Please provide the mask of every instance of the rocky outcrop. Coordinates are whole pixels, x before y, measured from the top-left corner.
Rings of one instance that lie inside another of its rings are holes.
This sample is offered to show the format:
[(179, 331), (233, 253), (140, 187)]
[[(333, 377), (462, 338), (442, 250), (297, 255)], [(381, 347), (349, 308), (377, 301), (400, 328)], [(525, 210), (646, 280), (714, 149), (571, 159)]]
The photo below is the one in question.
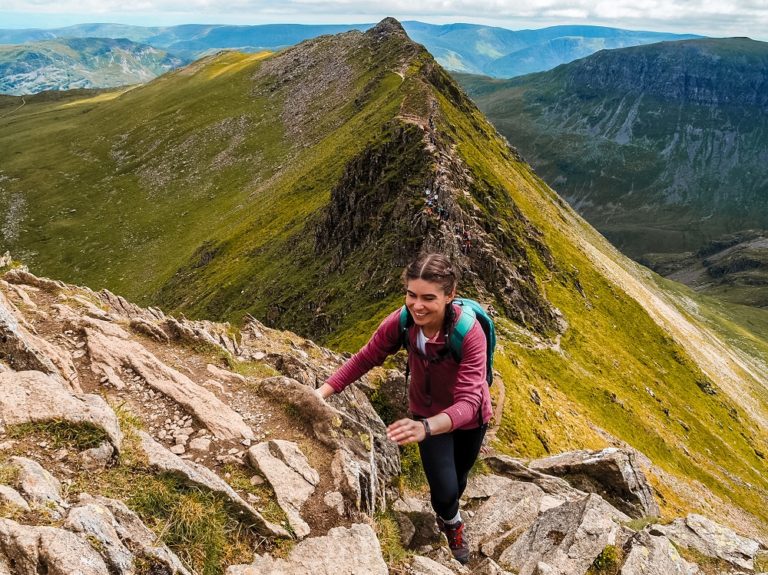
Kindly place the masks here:
[(586, 493), (575, 488), (564, 480), (527, 467), (522, 461), (503, 455), (493, 455), (483, 458), (492, 470), (499, 474), (519, 481), (530, 482), (541, 488), (543, 493), (568, 500), (581, 499)]
[(76, 425), (90, 425), (102, 431), (115, 449), (119, 451), (122, 440), (122, 434), (116, 415), (103, 398), (94, 394), (75, 394), (71, 389), (50, 376), (38, 371), (0, 373), (0, 424), (10, 426), (29, 423), (56, 422), (66, 422)]
[(263, 474), (274, 490), (279, 504), (286, 514), (290, 525), (298, 538), (303, 538), (310, 534), (309, 526), (301, 517), (300, 512), (303, 505), (314, 492), (316, 487), (320, 480), (319, 474), (309, 464), (306, 458), (295, 443), (277, 440), (261, 443), (248, 449), (248, 457), (252, 466)]
[(657, 532), (653, 533), (644, 530), (633, 540), (631, 549), (628, 554), (620, 571), (620, 575), (698, 575), (702, 572), (698, 567), (682, 558), (677, 550), (668, 539)]
[(330, 530), (326, 536), (306, 539), (295, 546), (285, 559), (276, 559), (268, 555), (257, 555), (252, 564), (234, 566), (227, 568), (226, 575), (315, 575), (319, 574), (338, 575), (386, 575), (389, 571), (384, 561), (376, 534), (368, 524), (355, 524), (348, 528), (338, 527)]
[(396, 445), (387, 439), (384, 424), (372, 408), (364, 394), (352, 385), (343, 393), (332, 396), (327, 403), (319, 398), (313, 389), (289, 378), (275, 377), (260, 381), (260, 389), (265, 393), (294, 407), (302, 420), (308, 424), (317, 440), (336, 451), (333, 468), (338, 489), (353, 497), (356, 507), (371, 512), (376, 509), (377, 502), (382, 502), (385, 496), (385, 487), (399, 472), (399, 453)]
[(613, 505), (631, 517), (657, 517), (661, 513), (654, 499), (652, 489), (638, 463), (634, 452), (626, 449), (607, 448), (599, 451), (579, 451), (563, 453), (529, 462), (529, 468), (566, 479), (571, 485), (585, 492), (598, 493)]
[(0, 518), (0, 556), (4, 556), (9, 564), (13, 565), (13, 570), (8, 572), (17, 575), (38, 575), (42, 573), (49, 575), (111, 575), (108, 567), (100, 555), (82, 538), (66, 530), (52, 527), (41, 527), (22, 525), (11, 520)]
[(189, 571), (182, 564), (178, 557), (159, 541), (157, 535), (148, 529), (137, 515), (120, 501), (100, 496), (92, 497), (85, 494), (80, 496), (80, 502), (86, 504), (94, 503), (109, 511), (114, 529), (123, 545), (136, 557), (151, 558), (159, 570), (163, 569), (173, 575), (190, 575)]
[(582, 499), (564, 503), (539, 515), (531, 526), (517, 538), (513, 544), (500, 554), (499, 563), (514, 570), (520, 575), (532, 575), (545, 572), (552, 575), (572, 575), (586, 572), (600, 553), (609, 545), (623, 546), (621, 522), (630, 520), (627, 516), (612, 507), (596, 494), (590, 494)]
[(677, 519), (670, 524), (654, 526), (657, 531), (665, 535), (676, 544), (685, 547), (694, 549), (705, 556), (719, 558), (737, 567), (750, 570), (754, 569), (754, 559), (760, 549), (760, 545), (757, 541), (739, 536), (732, 530), (716, 523), (698, 514), (692, 514), (683, 519)]
[(70, 531), (80, 534), (88, 540), (96, 543), (96, 548), (102, 556), (113, 574), (132, 575), (136, 572), (137, 557), (151, 560), (155, 570), (162, 570), (170, 575), (191, 575), (174, 554), (166, 546), (155, 544), (156, 536), (143, 524), (139, 518), (119, 501), (82, 494), (79, 503), (70, 509), (63, 526)]
[(193, 382), (189, 377), (166, 365), (139, 343), (131, 340), (127, 332), (116, 325), (93, 319), (79, 322), (87, 341), (87, 349), (93, 363), (91, 368), (100, 376), (106, 377), (111, 384), (119, 388), (125, 385), (117, 374), (120, 369), (127, 366), (140, 376), (148, 386), (171, 398), (194, 414), (215, 436), (227, 439), (253, 439), (253, 433), (242, 417), (211, 392)]
[(0, 290), (0, 359), (4, 359), (15, 371), (34, 370), (48, 374), (69, 386), (76, 392), (82, 391), (79, 385), (77, 371), (73, 365), (71, 357), (58, 347), (35, 335), (31, 332), (22, 315), (7, 299)]
[(289, 538), (290, 534), (283, 528), (268, 521), (255, 509), (238, 495), (227, 483), (206, 467), (190, 461), (183, 460), (157, 442), (144, 432), (139, 432), (142, 448), (147, 457), (148, 465), (160, 473), (166, 473), (178, 476), (185, 483), (210, 491), (225, 498), (230, 504), (249, 517), (249, 519), (261, 533), (268, 536)]
[(529, 528), (543, 511), (563, 503), (563, 499), (555, 499), (545, 494), (543, 490), (534, 484), (515, 481), (505, 477), (491, 475), (483, 477), (483, 483), (487, 484), (493, 482), (497, 486), (489, 494), (488, 489), (478, 489), (476, 481), (475, 488), (464, 494), (468, 500), (477, 499), (486, 499), (475, 510), (473, 515), (468, 521), (474, 541), (482, 542), (480, 548), (483, 554), (494, 557), (499, 546)]
[(29, 511), (30, 507), (24, 498), (14, 489), (6, 485), (0, 485), (0, 505), (4, 504), (21, 511)]

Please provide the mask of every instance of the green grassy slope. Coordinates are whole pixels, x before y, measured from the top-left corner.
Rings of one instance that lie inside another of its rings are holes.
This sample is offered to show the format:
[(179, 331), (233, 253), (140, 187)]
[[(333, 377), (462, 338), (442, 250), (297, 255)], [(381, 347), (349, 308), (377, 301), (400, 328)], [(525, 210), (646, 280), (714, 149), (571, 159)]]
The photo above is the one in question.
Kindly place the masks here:
[[(370, 31), (316, 40), (269, 58), (231, 53), (213, 57), (129, 92), (51, 96), (0, 100), (0, 186), (3, 244), (38, 273), (97, 288), (104, 286), (136, 300), (195, 316), (235, 320), (247, 311), (275, 325), (311, 334), (339, 349), (354, 350), (402, 299), (398, 276), (404, 262), (418, 249), (443, 249), (454, 256), (464, 271), (464, 292), (492, 302), (500, 312), (498, 367), (506, 387), (505, 416), (496, 438), (499, 450), (528, 456), (606, 444), (605, 431), (645, 452), (663, 471), (686, 481), (704, 485), (727, 503), (750, 512), (766, 530), (768, 482), (765, 388), (740, 370), (737, 375), (747, 402), (732, 395), (733, 381), (705, 365), (705, 374), (678, 331), (660, 327), (632, 294), (640, 288), (659, 291), (644, 278), (616, 281), (607, 268), (629, 265), (616, 253), (601, 264), (593, 252), (610, 253), (610, 247), (563, 203), (500, 138), (489, 123), (429, 55), (404, 37), (392, 21)], [(674, 492), (659, 474), (666, 512), (702, 508), (695, 491)], [(425, 189), (438, 190), (445, 216), (429, 215), (425, 209)], [(459, 229), (471, 229), (473, 241), (468, 253), (461, 251)]]

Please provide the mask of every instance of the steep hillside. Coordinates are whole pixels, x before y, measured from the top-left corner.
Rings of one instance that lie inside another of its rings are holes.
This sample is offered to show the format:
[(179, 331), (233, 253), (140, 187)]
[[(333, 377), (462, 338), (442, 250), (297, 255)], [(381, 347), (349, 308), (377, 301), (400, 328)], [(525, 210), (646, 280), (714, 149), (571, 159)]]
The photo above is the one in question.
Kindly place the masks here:
[(0, 93), (15, 95), (31, 94), (47, 90), (65, 90), (77, 88), (98, 88), (143, 83), (183, 64), (182, 60), (164, 51), (145, 44), (140, 44), (124, 39), (87, 38), (75, 39), (50, 40), (14, 46), (0, 46)]
[(409, 40), (397, 22), (388, 19), (368, 31), (316, 39), (274, 55), (221, 54), (124, 93), (53, 95), (0, 100), (0, 162), (4, 226), (2, 244), (37, 272), (100, 288), (105, 286), (143, 302), (198, 318), (238, 320), (248, 313), (272, 326), (287, 327), (343, 350), (354, 350), (402, 299), (399, 277), (403, 264), (421, 249), (442, 249), (453, 256), (463, 271), (462, 291), (496, 307), (501, 341), (497, 364), (506, 398), (494, 445), (503, 452), (532, 458), (568, 449), (631, 445), (652, 460), (651, 481), (667, 515), (701, 510), (753, 534), (765, 532), (768, 437), (768, 369), (747, 341), (726, 342), (657, 285), (647, 271), (624, 259), (533, 173), (423, 48)]
[(768, 84), (768, 44), (747, 39), (694, 40), (602, 52), (549, 72), (505, 82), (465, 77), (460, 81), (503, 134), (519, 145), (521, 151), (543, 177), (586, 218), (624, 252), (636, 258), (650, 252), (669, 253), (696, 251), (721, 235), (751, 228), (768, 228), (768, 194), (766, 100)]

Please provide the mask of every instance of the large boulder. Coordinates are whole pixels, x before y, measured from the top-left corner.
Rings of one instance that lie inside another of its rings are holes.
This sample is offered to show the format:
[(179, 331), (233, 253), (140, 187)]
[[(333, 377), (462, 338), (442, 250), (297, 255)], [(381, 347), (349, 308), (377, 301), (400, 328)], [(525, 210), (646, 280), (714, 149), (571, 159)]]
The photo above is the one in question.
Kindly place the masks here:
[(223, 480), (211, 470), (202, 465), (182, 459), (168, 450), (145, 432), (138, 431), (141, 446), (147, 457), (148, 465), (153, 469), (161, 473), (173, 474), (187, 484), (199, 487), (224, 497), (232, 506), (247, 516), (249, 520), (261, 534), (266, 536), (290, 538), (290, 534), (283, 528), (268, 521), (254, 508), (244, 500)]
[(529, 462), (528, 467), (544, 473), (561, 477), (580, 490), (599, 494), (613, 505), (631, 517), (659, 517), (660, 510), (653, 496), (653, 491), (638, 462), (634, 451), (626, 449), (608, 448), (598, 451), (575, 451), (563, 453)]
[(310, 529), (307, 523), (301, 517), (300, 512), (303, 505), (315, 491), (315, 487), (320, 481), (319, 473), (309, 465), (306, 458), (295, 443), (281, 440), (275, 440), (261, 443), (250, 448), (248, 452), (248, 457), (252, 466), (263, 474), (274, 490), (278, 503), (285, 513), (294, 532), (298, 538), (303, 538), (310, 534)]
[(546, 494), (570, 501), (583, 499), (586, 493), (571, 486), (567, 481), (528, 467), (520, 460), (504, 455), (491, 455), (482, 459), (496, 473), (519, 481), (532, 483), (539, 487)]
[(580, 500), (568, 501), (541, 514), (531, 526), (509, 547), (502, 552), (498, 561), (501, 566), (510, 568), (520, 575), (533, 575), (542, 570), (542, 563), (550, 575), (572, 575), (585, 573), (600, 553), (609, 545), (621, 546), (622, 521), (629, 521), (629, 517), (614, 508), (597, 495), (589, 494)]
[(760, 549), (760, 545), (757, 541), (740, 536), (728, 528), (697, 514), (691, 514), (685, 518), (677, 519), (668, 525), (655, 525), (654, 529), (663, 534), (676, 544), (683, 547), (692, 548), (704, 555), (721, 559), (737, 567), (750, 570), (754, 569), (754, 559)]
[(331, 529), (326, 536), (305, 539), (294, 547), (285, 559), (264, 555), (257, 555), (251, 565), (243, 565), (229, 566), (225, 575), (386, 575), (389, 571), (384, 561), (378, 540), (372, 528), (366, 524), (353, 524), (350, 528), (338, 527)]
[(652, 530), (640, 532), (633, 540), (631, 548), (624, 561), (619, 575), (699, 575), (701, 572), (698, 566), (683, 559), (677, 550), (666, 537), (657, 532)]
[[(485, 476), (484, 483), (488, 484), (493, 477), (500, 488), (495, 491), (476, 508), (472, 517), (466, 519), (472, 543), (477, 544), (485, 555), (494, 556), (498, 545), (529, 528), (543, 510), (542, 505), (554, 507), (543, 500), (552, 497), (546, 495), (541, 488), (532, 483), (522, 482), (499, 476)], [(565, 500), (558, 500), (558, 504), (562, 504)], [(465, 498), (470, 498), (465, 491)], [(474, 495), (471, 490), (469, 495)]]
[[(49, 575), (111, 575), (106, 563), (87, 541), (77, 535), (66, 530), (47, 526), (41, 527), (22, 525), (11, 520), (0, 518), (0, 557), (6, 557), (5, 564), (14, 566), (10, 572), (14, 575), (38, 575), (42, 573)], [(0, 561), (1, 567), (4, 561)]]
[(6, 426), (37, 422), (62, 421), (74, 424), (89, 424), (102, 430), (116, 450), (121, 449), (122, 435), (117, 417), (111, 408), (102, 397), (92, 394), (77, 394), (58, 380), (39, 371), (0, 373), (0, 422)]

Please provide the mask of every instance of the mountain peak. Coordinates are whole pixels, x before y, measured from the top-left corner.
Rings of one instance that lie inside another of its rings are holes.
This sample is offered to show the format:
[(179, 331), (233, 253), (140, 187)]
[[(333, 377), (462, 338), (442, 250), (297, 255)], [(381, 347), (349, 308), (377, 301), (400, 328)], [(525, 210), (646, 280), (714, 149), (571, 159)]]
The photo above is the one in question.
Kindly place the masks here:
[(386, 17), (366, 33), (376, 37), (381, 37), (395, 35), (407, 36), (406, 31), (398, 20), (392, 17)]

